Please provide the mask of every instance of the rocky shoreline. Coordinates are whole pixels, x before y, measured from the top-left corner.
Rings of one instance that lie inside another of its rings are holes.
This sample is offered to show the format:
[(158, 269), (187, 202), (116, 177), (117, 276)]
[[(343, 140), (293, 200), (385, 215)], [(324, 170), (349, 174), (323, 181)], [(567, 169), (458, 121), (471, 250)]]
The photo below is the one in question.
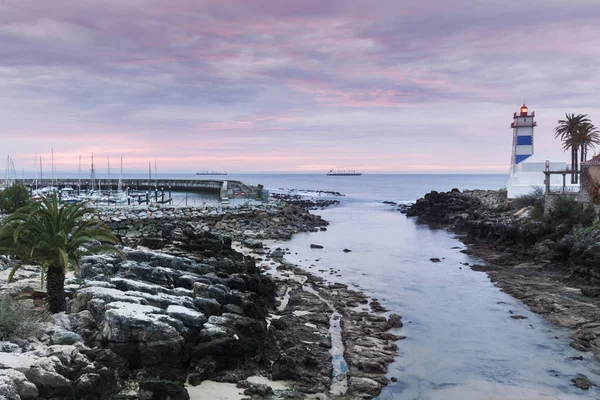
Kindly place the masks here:
[[(81, 274), (68, 279), (66, 288), (69, 299), (68, 312), (54, 315), (37, 337), (0, 342), (0, 399), (165, 399), (212, 398), (205, 384), (235, 385), (249, 399), (310, 398), (355, 399), (372, 398), (387, 384), (386, 369), (397, 353), (396, 341), (402, 338), (389, 331), (402, 326), (401, 317), (393, 315), (389, 318), (357, 309), (368, 300), (364, 295), (339, 284), (330, 284), (285, 261), (285, 248), (266, 248), (265, 241), (289, 239), (293, 233), (326, 229), (327, 222), (304, 209), (287, 203), (219, 211), (215, 208), (180, 209), (170, 208), (105, 210), (91, 217), (105, 220), (121, 238), (126, 259), (104, 256), (87, 257), (81, 265)], [(30, 266), (19, 271), (13, 284), (5, 283), (7, 265), (0, 260), (0, 294), (14, 296), (32, 306), (40, 306), (45, 294), (39, 290), (39, 268)]]
[[(590, 352), (600, 361), (600, 284), (596, 257), (600, 257), (600, 252), (596, 252), (599, 232), (595, 227), (597, 217), (594, 210), (568, 199), (563, 199), (552, 202), (525, 205), (507, 200), (504, 193), (497, 191), (459, 191), (455, 189), (445, 193), (432, 192), (417, 201), (406, 213), (409, 217), (416, 217), (418, 222), (454, 231), (467, 246), (464, 252), (485, 260), (484, 265), (469, 265), (472, 269), (486, 272), (494, 283), (505, 292), (523, 301), (534, 311), (556, 325), (570, 329), (571, 346), (581, 351)], [(583, 377), (572, 384), (584, 389), (600, 382), (590, 382)], [(545, 207), (545, 213), (535, 218), (534, 207)]]

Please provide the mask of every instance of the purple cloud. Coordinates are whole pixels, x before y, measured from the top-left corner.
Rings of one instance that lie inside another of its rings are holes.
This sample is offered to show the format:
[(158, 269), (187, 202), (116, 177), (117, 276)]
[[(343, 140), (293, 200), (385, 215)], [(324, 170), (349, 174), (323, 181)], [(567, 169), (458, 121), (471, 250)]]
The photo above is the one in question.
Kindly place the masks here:
[(600, 118), (597, 92), (600, 84), (595, 65), (600, 56), (599, 31), (594, 16), (600, 15), (600, 3), (593, 1), (544, 0), (496, 2), (469, 0), (457, 4), (441, 0), (410, 1), (294, 1), (246, 0), (157, 2), (142, 0), (96, 2), (68, 0), (48, 2), (21, 0), (0, 3), (0, 112), (2, 149), (0, 157), (9, 153), (26, 169), (32, 169), (33, 154), (59, 148), (65, 166), (75, 164), (78, 154), (99, 153), (117, 158), (123, 155), (144, 169), (145, 159), (160, 158), (166, 169), (192, 171), (199, 158), (211, 160), (211, 168), (233, 170), (320, 170), (325, 164), (375, 171), (506, 171), (510, 151), (512, 114), (524, 99), (537, 112), (536, 151), (566, 159), (551, 130), (565, 112), (589, 113), (592, 120)]

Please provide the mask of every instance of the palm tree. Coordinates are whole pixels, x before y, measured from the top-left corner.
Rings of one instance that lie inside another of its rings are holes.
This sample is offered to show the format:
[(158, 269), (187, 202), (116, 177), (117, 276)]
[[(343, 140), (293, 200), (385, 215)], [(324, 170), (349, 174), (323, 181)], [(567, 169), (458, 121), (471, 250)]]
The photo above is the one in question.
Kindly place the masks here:
[(591, 123), (583, 123), (578, 127), (577, 134), (578, 138), (579, 136), (581, 155), (581, 162), (587, 161), (587, 155), (589, 147), (590, 148), (594, 149), (596, 145), (600, 144), (600, 131)]
[(578, 183), (578, 152), (582, 144), (580, 140), (577, 139), (577, 132), (583, 124), (592, 124), (586, 114), (578, 114), (578, 115), (566, 113), (565, 115), (566, 119), (558, 121), (558, 125), (555, 129), (555, 137), (563, 140), (565, 151), (569, 149), (571, 150), (571, 170), (575, 172), (572, 173), (571, 183)]
[(55, 313), (66, 310), (66, 303), (64, 288), (65, 276), (69, 266), (77, 270), (82, 256), (106, 252), (111, 252), (124, 256), (114, 245), (119, 241), (106, 224), (98, 220), (90, 219), (84, 221), (83, 217), (92, 211), (82, 203), (70, 206), (59, 207), (56, 193), (49, 197), (42, 198), (42, 201), (19, 209), (5, 219), (0, 227), (0, 254), (8, 255), (16, 259), (9, 276), (9, 282), (23, 264), (36, 264), (42, 267), (42, 287), (46, 276), (49, 311)]

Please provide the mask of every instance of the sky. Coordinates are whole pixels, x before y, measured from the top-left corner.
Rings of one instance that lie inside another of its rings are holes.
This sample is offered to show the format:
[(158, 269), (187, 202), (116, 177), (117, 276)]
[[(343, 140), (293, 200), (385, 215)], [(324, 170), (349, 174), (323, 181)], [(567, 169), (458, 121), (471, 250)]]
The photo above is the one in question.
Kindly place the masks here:
[(0, 0), (0, 158), (12, 157), (17, 170), (33, 171), (36, 153), (49, 165), (52, 148), (57, 171), (77, 170), (80, 155), (87, 166), (93, 152), (97, 160), (123, 160), (127, 170), (147, 171), (149, 161), (156, 160), (159, 171), (186, 172), (221, 170), (244, 172), (324, 172), (331, 168), (358, 169), (366, 173), (392, 172), (411, 173), (508, 173), (512, 141), (511, 118), (524, 101), (536, 114), (535, 153), (554, 160), (569, 160), (552, 132), (566, 112), (585, 113), (600, 126), (600, 0), (422, 0), (416, 1), (394, 0), (167, 0)]

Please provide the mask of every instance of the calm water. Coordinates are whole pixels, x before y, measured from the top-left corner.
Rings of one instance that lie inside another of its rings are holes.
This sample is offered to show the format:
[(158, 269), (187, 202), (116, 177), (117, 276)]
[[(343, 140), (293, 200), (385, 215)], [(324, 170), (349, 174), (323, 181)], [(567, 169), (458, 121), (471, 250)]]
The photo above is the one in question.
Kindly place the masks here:
[[(460, 262), (478, 262), (453, 247), (464, 247), (452, 234), (443, 230), (432, 230), (382, 204), (382, 200), (413, 201), (432, 189), (440, 190), (474, 188), (498, 189), (504, 185), (507, 177), (498, 175), (365, 175), (361, 177), (303, 176), (260, 176), (266, 187), (335, 190), (345, 194), (341, 206), (318, 212), (332, 224), (326, 232), (303, 234), (284, 244), (293, 252), (292, 260), (319, 274), (318, 270), (340, 269), (341, 278), (323, 272), (326, 278), (356, 286), (380, 300), (390, 311), (402, 315), (405, 325), (398, 333), (408, 337), (399, 343), (400, 353), (388, 374), (399, 379), (384, 390), (379, 399), (533, 399), (599, 399), (600, 393), (597, 389), (585, 393), (571, 385), (570, 380), (580, 374), (600, 383), (600, 367), (588, 354), (577, 352), (569, 346), (568, 332), (554, 327), (530, 311), (520, 302), (501, 292), (491, 284), (485, 273), (471, 271)], [(524, 320), (511, 320), (509, 311), (529, 317)], [(309, 249), (311, 242), (325, 245), (323, 250)], [(584, 355), (585, 361), (572, 361), (568, 357)], [(441, 263), (430, 263), (430, 257), (444, 258)], [(345, 248), (353, 249), (351, 253), (341, 252)]]

